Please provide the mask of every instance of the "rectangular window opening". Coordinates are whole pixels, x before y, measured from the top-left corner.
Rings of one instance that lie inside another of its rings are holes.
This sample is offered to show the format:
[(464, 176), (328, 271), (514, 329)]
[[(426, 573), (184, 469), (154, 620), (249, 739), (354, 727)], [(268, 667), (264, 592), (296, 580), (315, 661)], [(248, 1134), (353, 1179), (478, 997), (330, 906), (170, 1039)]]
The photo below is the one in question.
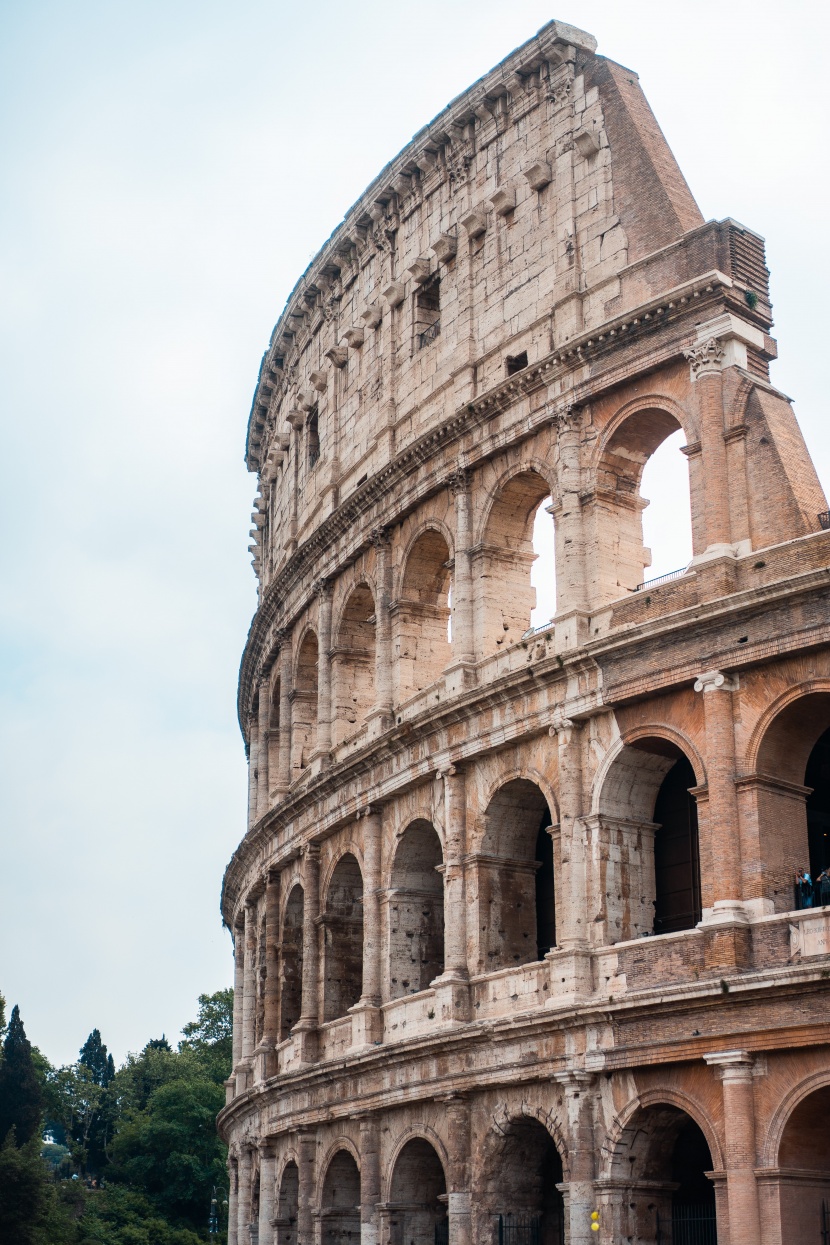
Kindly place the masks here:
[(418, 290), (415, 296), (415, 332), (419, 348), (424, 348), (440, 334), (440, 279), (436, 274), (422, 285)]
[(508, 377), (516, 374), (528, 367), (528, 359), (527, 352), (525, 351), (513, 356), (506, 356), (506, 374)]
[(308, 464), (309, 468), (313, 468), (319, 459), (320, 455), (319, 418), (316, 406), (309, 414), (306, 423), (306, 434), (308, 458)]

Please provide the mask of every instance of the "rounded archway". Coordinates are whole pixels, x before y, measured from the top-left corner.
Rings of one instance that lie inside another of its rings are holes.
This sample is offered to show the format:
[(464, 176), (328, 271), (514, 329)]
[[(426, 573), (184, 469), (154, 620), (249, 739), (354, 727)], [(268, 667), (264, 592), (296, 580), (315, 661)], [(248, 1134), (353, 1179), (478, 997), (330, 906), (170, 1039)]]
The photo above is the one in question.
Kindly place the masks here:
[(297, 1163), (289, 1159), (283, 1170), (278, 1191), (275, 1220), (275, 1245), (298, 1245), (297, 1226), (299, 1199), (299, 1176)]
[(340, 1149), (334, 1155), (328, 1165), (322, 1187), (320, 1210), (322, 1245), (360, 1245), (360, 1174), (356, 1160), (348, 1150)]
[(318, 707), (318, 640), (314, 632), (307, 631), (301, 644), (297, 659), (292, 700), (292, 769), (295, 774), (307, 767), (316, 746)]
[(494, 794), (487, 807), (479, 850), (471, 858), (470, 869), (478, 934), (480, 973), (539, 961), (556, 943), (556, 920), (554, 847), (550, 831), (552, 824), (551, 810), (541, 789), (529, 779), (517, 778), (509, 781)]
[(348, 1009), (359, 1001), (362, 991), (363, 945), (363, 881), (360, 867), (354, 855), (346, 853), (336, 864), (329, 883), (322, 920), (325, 932), (324, 1021), (332, 1020), (345, 1015)]
[(360, 728), (374, 703), (376, 645), (375, 640), (375, 603), (369, 586), (362, 582), (352, 589), (342, 613), (332, 654), (332, 675), (334, 694), (333, 744), (337, 745)]
[[(830, 690), (816, 690), (793, 696), (761, 728), (754, 752), (754, 770), (742, 781), (745, 822), (756, 830), (760, 868), (757, 873), (759, 893), (777, 912), (797, 908), (830, 904), (830, 879), (821, 884), (821, 874), (830, 869)], [(795, 872), (800, 867), (810, 876), (810, 887), (795, 886)]]
[(416, 539), (407, 555), (402, 578), (399, 599), (393, 612), (394, 622), (395, 670), (398, 682), (396, 701), (400, 703), (439, 680), (452, 655), (449, 634), (451, 575), (451, 556), (445, 536), (437, 529), (429, 528)]
[(603, 897), (604, 909), (595, 915), (605, 922), (607, 941), (617, 941), (645, 934), (665, 934), (695, 928), (702, 916), (702, 898), (697, 805), (692, 790), (700, 784), (691, 760), (675, 740), (654, 734), (639, 738), (621, 747), (602, 778), (596, 805), (596, 832), (599, 840), (597, 894)]
[(479, 1215), (486, 1216), (494, 1227), (494, 1237), (505, 1245), (521, 1245), (526, 1242), (536, 1245), (565, 1245), (565, 1210), (561, 1186), (564, 1178), (562, 1157), (550, 1133), (537, 1119), (528, 1116), (512, 1120), (491, 1137), (483, 1170)]
[(403, 1146), (396, 1159), (389, 1188), (390, 1238), (405, 1245), (447, 1245), (447, 1193), (444, 1169), (437, 1151), (424, 1137), (413, 1137)]
[(444, 916), (443, 881), (439, 868), (443, 862), (442, 848), (437, 832), (429, 821), (418, 819), (406, 828), (397, 847), (392, 868), (388, 895), (390, 999), (424, 990), (444, 970)]
[(302, 886), (298, 883), (292, 888), (285, 906), (280, 949), (280, 1020), (279, 1031), (281, 1040), (288, 1038), (293, 1027), (300, 1019), (302, 999), (304, 895)]
[[(782, 1131), (777, 1158), (774, 1193), (781, 1224), (781, 1240), (803, 1241), (822, 1240), (822, 1230), (830, 1229), (830, 1085), (824, 1085), (802, 1098), (792, 1110)], [(777, 1207), (773, 1204), (769, 1209), (774, 1214)]]
[(618, 1138), (611, 1164), (609, 1194), (604, 1214), (606, 1230), (610, 1229), (609, 1239), (632, 1239), (647, 1245), (668, 1241), (701, 1245), (717, 1245), (717, 1213), (715, 1187), (710, 1177), (714, 1167), (711, 1150), (705, 1134), (699, 1123), (680, 1107), (672, 1103), (661, 1102), (636, 1109)]

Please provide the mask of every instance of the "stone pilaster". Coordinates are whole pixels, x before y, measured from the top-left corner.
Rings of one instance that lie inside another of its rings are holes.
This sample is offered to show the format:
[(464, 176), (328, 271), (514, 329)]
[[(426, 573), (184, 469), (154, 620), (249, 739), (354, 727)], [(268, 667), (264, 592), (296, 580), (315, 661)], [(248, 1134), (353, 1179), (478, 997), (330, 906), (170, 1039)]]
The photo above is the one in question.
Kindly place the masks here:
[(690, 365), (691, 378), (695, 386), (697, 401), (704, 486), (703, 495), (707, 552), (731, 552), (731, 539), (726, 445), (724, 439), (724, 420), (722, 374), (725, 356), (723, 345), (716, 338), (712, 337), (685, 353)]
[(279, 980), (280, 948), (279, 944), (280, 914), (279, 908), (280, 878), (278, 871), (271, 871), (268, 876), (265, 892), (265, 967), (263, 1032), (256, 1053), (258, 1057), (258, 1080), (266, 1079), (276, 1072), (274, 1050), (279, 1041)]
[(295, 1029), (301, 1045), (300, 1058), (303, 1063), (315, 1062), (317, 1055), (317, 1034), (319, 1022), (318, 977), (319, 950), (318, 923), (320, 903), (319, 875), (320, 871), (318, 844), (308, 844), (303, 851), (303, 888), (304, 894), (302, 994), (301, 1015)]
[(361, 1232), (360, 1245), (378, 1245), (379, 1233), (378, 1214), (377, 1207), (381, 1197), (380, 1136), (380, 1123), (377, 1114), (366, 1114), (359, 1118), (360, 1132)]
[(238, 1164), (238, 1185), (236, 1221), (237, 1225), (237, 1239), (238, 1245), (250, 1245), (250, 1234), (249, 1229), (251, 1221), (252, 1205), (252, 1186), (253, 1152), (250, 1146), (243, 1144), (240, 1153)]
[(318, 670), (317, 729), (315, 755), (323, 766), (327, 765), (331, 749), (332, 683), (331, 661), (330, 652), (331, 648), (332, 590), (330, 582), (322, 578), (316, 585), (318, 596)]
[(448, 483), (455, 500), (455, 517), (456, 523), (454, 565), (452, 589), (452, 657), (446, 673), (447, 690), (460, 690), (475, 683), (474, 664), (475, 660), (473, 626), (474, 615), (473, 586), (470, 556), (471, 533), (470, 502), (471, 473), (461, 467), (450, 475)]
[(243, 987), (242, 1028), (242, 1041), (241, 1060), (249, 1067), (255, 1044), (256, 998), (256, 905), (252, 902), (245, 905), (245, 916), (244, 933), (245, 949)]
[(257, 820), (258, 778), (258, 761), (259, 757), (258, 738), (258, 719), (252, 715), (249, 719), (248, 732), (249, 743), (248, 750), (248, 823), (249, 829)]
[(470, 1103), (461, 1095), (453, 1095), (446, 1100), (448, 1143), (448, 1198), (449, 1238), (451, 1245), (469, 1245), (472, 1239), (471, 1224), (470, 1166), (471, 1154)]
[(291, 774), (291, 728), (292, 650), (290, 632), (283, 630), (279, 634), (280, 646), (279, 660), (280, 664), (280, 698), (279, 715), (280, 729), (278, 771), (275, 787), (278, 793), (283, 794), (289, 790)]
[(563, 1088), (564, 1114), (568, 1128), (569, 1181), (567, 1186), (566, 1211), (568, 1226), (568, 1239), (572, 1245), (588, 1245), (592, 1238), (590, 1215), (594, 1207), (595, 1152), (593, 1101), (592, 1086), (596, 1078), (592, 1074), (578, 1070), (568, 1070), (554, 1075), (554, 1080)]
[(298, 1198), (297, 1241), (298, 1245), (314, 1245), (314, 1196), (316, 1169), (316, 1138), (314, 1132), (301, 1132), (298, 1136), (297, 1148), (298, 1154)]
[(746, 1050), (731, 1050), (703, 1055), (705, 1062), (714, 1069), (723, 1086), (723, 1112), (725, 1127), (725, 1161), (729, 1215), (729, 1245), (762, 1245), (758, 1189), (755, 1175), (756, 1159), (753, 1059)]
[(453, 765), (438, 775), (444, 787), (445, 858), (444, 863), (444, 972), (436, 981), (436, 985), (449, 987), (449, 997), (444, 1005), (448, 1011), (444, 1018), (462, 1021), (469, 1019), (470, 1001), (467, 950), (466, 897), (464, 865), (467, 838), (465, 777), (462, 770)]
[(242, 1051), (244, 976), (245, 943), (244, 924), (240, 924), (235, 927), (234, 934), (234, 996), (232, 1053), (234, 1069), (241, 1059)]
[(555, 838), (555, 861), (559, 868), (560, 878), (557, 890), (557, 949), (548, 953), (546, 958), (557, 964), (556, 976), (565, 984), (549, 1001), (550, 1006), (557, 1006), (567, 999), (587, 996), (592, 990), (587, 921), (587, 899), (585, 845), (585, 830), (581, 820), (583, 811), (583, 787), (582, 766), (583, 724), (558, 714), (549, 732), (557, 741), (560, 822)]
[(569, 405), (555, 415), (559, 468), (559, 502), (554, 505), (556, 584), (555, 644), (557, 653), (575, 647), (587, 638), (587, 597), (586, 538), (581, 497), (582, 485), (581, 454), (581, 408)]
[(270, 688), (268, 675), (264, 673), (260, 685), (258, 699), (257, 746), (257, 820), (267, 812), (269, 805), (269, 744), (270, 722)]
[(393, 656), (391, 620), (389, 611), (391, 591), (390, 539), (388, 529), (378, 528), (371, 533), (370, 540), (375, 550), (376, 562), (376, 624), (375, 633), (376, 653), (375, 676), (375, 703), (369, 721), (370, 734), (376, 735), (389, 728), (393, 721)]
[(273, 1222), (275, 1215), (275, 1190), (276, 1158), (273, 1144), (270, 1139), (265, 1138), (259, 1143), (260, 1165), (260, 1180), (258, 1234), (258, 1245), (274, 1245), (275, 1233)]
[(381, 961), (382, 939), (380, 895), (381, 876), (382, 817), (379, 808), (369, 807), (361, 815), (364, 873), (363, 880), (363, 984), (361, 1000), (350, 1010), (354, 1018), (353, 1045), (359, 1046), (368, 1045), (382, 1038), (381, 989)]
[(229, 1188), (228, 1201), (228, 1224), (227, 1237), (228, 1245), (238, 1245), (238, 1183), (239, 1179), (238, 1160), (235, 1155), (229, 1154), (228, 1163)]

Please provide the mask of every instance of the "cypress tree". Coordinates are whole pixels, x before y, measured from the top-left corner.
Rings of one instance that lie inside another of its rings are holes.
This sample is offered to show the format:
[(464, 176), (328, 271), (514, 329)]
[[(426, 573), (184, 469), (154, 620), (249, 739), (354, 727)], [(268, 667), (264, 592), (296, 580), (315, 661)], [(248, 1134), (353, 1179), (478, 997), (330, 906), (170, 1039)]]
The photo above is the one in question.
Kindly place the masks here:
[(3, 1057), (0, 1066), (0, 1145), (7, 1139), (11, 1129), (15, 1130), (15, 1144), (20, 1147), (26, 1144), (37, 1132), (40, 1126), (43, 1109), (42, 1095), (32, 1057), (32, 1048), (26, 1036), (17, 1005), (13, 1008), (3, 1047)]

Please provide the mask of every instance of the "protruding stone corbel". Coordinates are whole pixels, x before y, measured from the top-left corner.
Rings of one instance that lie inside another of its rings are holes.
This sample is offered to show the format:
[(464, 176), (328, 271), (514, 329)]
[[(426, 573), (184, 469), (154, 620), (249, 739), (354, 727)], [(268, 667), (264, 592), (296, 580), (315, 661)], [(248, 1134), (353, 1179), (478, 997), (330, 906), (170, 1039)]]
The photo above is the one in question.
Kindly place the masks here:
[(424, 284), (431, 276), (429, 259), (425, 256), (419, 256), (407, 270), (417, 284)]
[(339, 369), (343, 368), (346, 364), (348, 360), (348, 348), (343, 346), (334, 346), (325, 352), (326, 356), (335, 367)]
[(402, 282), (398, 281), (391, 281), (383, 291), (383, 296), (386, 300), (390, 308), (396, 308), (404, 301), (405, 295), (405, 288)]
[(532, 189), (539, 191), (545, 188), (552, 180), (553, 176), (551, 167), (546, 161), (537, 161), (524, 171), (524, 175)]
[(303, 425), (305, 421), (303, 411), (297, 408), (292, 408), (288, 411), (287, 420), (292, 429), (299, 430)]
[(575, 148), (583, 158), (589, 159), (598, 154), (600, 147), (599, 135), (594, 131), (584, 130), (574, 135), (573, 141)]
[(381, 322), (383, 314), (383, 307), (382, 302), (378, 301), (373, 303), (361, 313), (361, 318), (370, 329), (376, 329)]
[(700, 344), (684, 352), (684, 356), (690, 362), (691, 381), (694, 382), (706, 375), (720, 373), (723, 369), (725, 357), (725, 351), (721, 342), (713, 336)]
[(344, 332), (343, 337), (348, 346), (353, 349), (359, 349), (364, 344), (365, 336), (365, 329), (361, 326), (352, 326)]
[(482, 211), (474, 211), (465, 216), (461, 221), (461, 225), (466, 231), (470, 239), (474, 239), (483, 235), (486, 231), (486, 217)]
[(448, 233), (442, 233), (432, 247), (432, 251), (439, 263), (447, 263), (456, 256), (458, 243), (456, 236)]
[(515, 187), (511, 186), (505, 186), (498, 189), (493, 196), (491, 196), (490, 201), (497, 215), (504, 217), (512, 213), (516, 207), (516, 194)]
[(326, 393), (328, 385), (326, 374), (318, 371), (312, 371), (309, 375), (309, 379), (315, 390), (321, 393)]

